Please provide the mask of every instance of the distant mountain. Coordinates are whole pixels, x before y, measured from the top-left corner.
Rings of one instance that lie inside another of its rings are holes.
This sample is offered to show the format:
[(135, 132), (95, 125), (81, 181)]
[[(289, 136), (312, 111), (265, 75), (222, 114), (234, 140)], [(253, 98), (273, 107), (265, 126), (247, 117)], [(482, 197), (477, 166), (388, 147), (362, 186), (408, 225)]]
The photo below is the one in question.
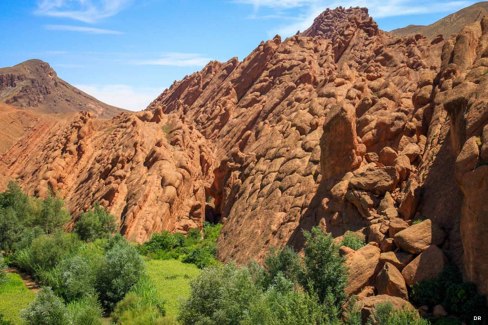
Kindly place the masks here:
[(440, 20), (428, 26), (418, 25), (412, 25), (391, 31), (395, 36), (404, 36), (416, 34), (421, 34), (429, 38), (433, 38), (439, 35), (446, 37), (459, 33), (465, 26), (481, 20), (484, 16), (488, 14), (488, 1), (483, 1), (463, 9)]
[(58, 77), (56, 73), (49, 64), (40, 60), (29, 60), (12, 67), (0, 68), (0, 102), (22, 108), (32, 108), (40, 112), (61, 114), (84, 111), (90, 112), (102, 118), (111, 118), (124, 110), (109, 105), (102, 102), (74, 87)]

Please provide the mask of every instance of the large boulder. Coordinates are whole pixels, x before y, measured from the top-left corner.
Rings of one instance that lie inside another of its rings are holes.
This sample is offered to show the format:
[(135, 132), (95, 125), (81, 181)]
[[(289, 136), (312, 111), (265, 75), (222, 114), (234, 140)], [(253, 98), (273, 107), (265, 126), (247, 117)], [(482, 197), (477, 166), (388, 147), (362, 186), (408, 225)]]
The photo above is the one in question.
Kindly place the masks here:
[(376, 278), (375, 285), (378, 291), (378, 294), (386, 294), (392, 296), (399, 297), (403, 299), (408, 300), (408, 292), (405, 281), (401, 273), (393, 264), (386, 262)]
[(356, 293), (369, 282), (376, 272), (379, 262), (380, 254), (380, 250), (376, 245), (368, 244), (355, 252), (355, 253), (347, 255), (345, 264), (348, 270), (348, 284), (345, 291), (348, 295)]
[(394, 237), (395, 244), (403, 250), (413, 254), (417, 254), (422, 252), (432, 245), (438, 245), (442, 244), (445, 238), (445, 233), (428, 219), (417, 224), (411, 226), (397, 233)]
[(361, 312), (361, 319), (365, 322), (378, 306), (386, 303), (390, 303), (394, 309), (406, 309), (415, 310), (411, 303), (404, 299), (397, 297), (387, 295), (383, 295), (371, 296), (365, 298), (361, 300), (357, 303), (357, 306)]
[(429, 247), (429, 248), (419, 255), (402, 270), (402, 274), (404, 278), (406, 283), (410, 286), (421, 281), (433, 278), (442, 272), (446, 264), (446, 258), (444, 254), (441, 249), (434, 245)]
[(390, 237), (394, 237), (397, 233), (406, 229), (410, 226), (409, 225), (405, 220), (399, 218), (395, 218), (391, 220), (389, 226), (389, 235)]
[(391, 251), (387, 252), (381, 253), (380, 258), (380, 264), (389, 263), (394, 265), (397, 269), (401, 271), (404, 267), (410, 263), (414, 257), (413, 255), (408, 253), (402, 252), (394, 252)]
[(398, 183), (399, 179), (399, 175), (397, 171), (394, 167), (384, 167), (382, 168), (369, 168), (363, 171), (354, 174), (350, 181), (350, 187), (361, 190), (372, 192), (376, 194), (381, 195), (388, 191), (393, 191)]

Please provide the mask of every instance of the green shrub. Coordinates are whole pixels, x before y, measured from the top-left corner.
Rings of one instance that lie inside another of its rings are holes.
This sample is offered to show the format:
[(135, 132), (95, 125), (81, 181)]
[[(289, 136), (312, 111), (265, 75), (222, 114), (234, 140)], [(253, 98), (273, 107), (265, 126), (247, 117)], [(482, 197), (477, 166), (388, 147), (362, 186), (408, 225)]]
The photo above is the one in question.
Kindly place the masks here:
[(68, 316), (70, 320), (70, 324), (75, 325), (101, 325), (102, 310), (95, 296), (88, 296), (80, 300), (68, 304), (67, 309)]
[(183, 304), (180, 312), (179, 319), (183, 324), (220, 324), (237, 325), (243, 320), (250, 305), (259, 295), (261, 291), (254, 283), (251, 274), (248, 269), (244, 268), (240, 269), (230, 263), (224, 266), (210, 267), (203, 270), (199, 277), (192, 281), (190, 298)]
[(444, 289), (440, 287), (440, 281), (437, 279), (432, 279), (428, 280), (425, 280), (421, 282), (417, 283), (412, 286), (411, 291), (410, 297), (412, 301), (415, 304), (419, 306), (425, 305), (432, 306), (442, 303), (443, 299), (443, 295), (442, 292)]
[(53, 286), (54, 291), (63, 298), (66, 302), (70, 302), (76, 300), (96, 294), (95, 285), (98, 273), (103, 262), (103, 256), (101, 252), (98, 254), (78, 254), (64, 260), (58, 265), (53, 273), (57, 277), (49, 282), (49, 280), (45, 280), (46, 282)]
[(249, 310), (241, 324), (255, 325), (269, 325), (273, 324), (280, 325), (311, 324), (339, 324), (338, 320), (329, 318), (323, 305), (318, 302), (318, 299), (305, 292), (299, 291), (295, 291), (293, 283), (280, 274), (275, 279), (275, 284), (266, 292), (251, 302)]
[(109, 238), (116, 230), (116, 225), (115, 218), (111, 215), (103, 208), (98, 204), (96, 204), (93, 210), (91, 210), (82, 214), (76, 224), (75, 223), (74, 231), (82, 240), (88, 242), (103, 238)]
[(156, 324), (162, 322), (165, 315), (164, 302), (158, 298), (158, 294), (153, 283), (146, 277), (142, 277), (141, 279), (125, 297), (116, 306), (111, 316), (116, 324)]
[(22, 311), (21, 315), (25, 322), (30, 325), (64, 325), (69, 324), (69, 320), (67, 308), (63, 303), (61, 299), (56, 296), (50, 288), (43, 288), (37, 295), (35, 300), (24, 310)]
[(284, 249), (278, 251), (273, 249), (269, 252), (264, 262), (265, 273), (263, 287), (266, 288), (270, 287), (273, 283), (275, 278), (280, 274), (293, 283), (298, 284), (302, 282), (304, 272), (300, 257), (298, 255), (294, 250), (289, 247), (285, 247)]
[(430, 323), (428, 321), (420, 317), (417, 311), (408, 309), (395, 310), (391, 303), (384, 303), (378, 305), (368, 320), (368, 324), (376, 324), (381, 325), (385, 324), (390, 325), (427, 325)]
[(454, 265), (449, 265), (436, 278), (423, 281), (414, 285), (410, 296), (413, 303), (417, 305), (427, 305), (432, 307), (438, 304), (442, 304), (450, 314), (456, 315), (462, 318), (466, 321), (470, 321), (473, 315), (484, 315), (488, 314), (485, 297), (478, 294), (475, 284), (469, 283), (464, 283), (460, 271)]
[(99, 294), (100, 301), (103, 307), (106, 311), (112, 311), (118, 301), (122, 300), (125, 296), (140, 279), (144, 272), (144, 264), (136, 249), (120, 236), (116, 236), (108, 242), (104, 260), (98, 272), (96, 283), (96, 289)]
[(189, 253), (182, 258), (182, 262), (196, 265), (198, 268), (202, 269), (209, 266), (218, 264), (218, 262), (215, 257), (216, 251), (216, 247), (210, 247), (206, 246), (200, 247), (201, 246), (193, 248), (189, 252)]
[(357, 250), (365, 246), (366, 244), (364, 240), (359, 237), (360, 236), (354, 233), (355, 232), (351, 232), (347, 231), (344, 235), (341, 245), (344, 246), (348, 247), (352, 249)]
[(150, 240), (144, 244), (141, 248), (141, 252), (144, 254), (154, 253), (160, 250), (165, 251), (169, 251), (179, 247), (183, 246), (185, 242), (185, 237), (181, 234), (173, 234), (167, 231), (165, 231), (159, 234), (153, 234)]
[(304, 251), (305, 255), (304, 261), (305, 265), (305, 272), (304, 287), (317, 295), (321, 303), (325, 304), (327, 308), (330, 308), (333, 314), (334, 307), (338, 313), (345, 300), (346, 296), (344, 291), (347, 281), (347, 273), (343, 263), (343, 259), (339, 254), (338, 248), (334, 243), (331, 234), (324, 234), (319, 228), (315, 227), (311, 232), (305, 232), (306, 243)]
[(59, 232), (52, 235), (41, 235), (33, 240), (31, 246), (18, 252), (14, 257), (15, 264), (21, 269), (33, 275), (38, 275), (39, 273), (51, 270), (58, 265), (60, 261), (74, 254), (81, 244), (75, 235)]

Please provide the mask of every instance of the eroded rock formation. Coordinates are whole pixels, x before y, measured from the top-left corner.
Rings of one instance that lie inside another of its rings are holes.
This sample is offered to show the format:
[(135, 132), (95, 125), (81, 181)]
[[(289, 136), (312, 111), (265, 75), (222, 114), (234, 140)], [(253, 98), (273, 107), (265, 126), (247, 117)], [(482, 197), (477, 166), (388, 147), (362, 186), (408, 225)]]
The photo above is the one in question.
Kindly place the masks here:
[[(463, 267), (467, 278), (476, 282), (487, 293), (488, 274), (486, 250), (476, 248), (486, 246), (488, 175), (488, 110), (486, 106), (488, 21), (484, 19), (468, 26), (457, 37), (430, 39), (419, 34), (400, 38), (381, 31), (364, 8), (338, 9), (323, 12), (306, 31), (284, 40), (278, 36), (260, 44), (243, 62), (234, 58), (225, 63), (211, 62), (201, 71), (187, 77), (163, 92), (143, 113), (119, 115), (110, 121), (102, 121), (84, 114), (46, 134), (46, 138), (21, 141), (1, 158), (7, 164), (3, 173), (16, 179), (32, 193), (43, 194), (52, 189), (65, 197), (75, 216), (98, 200), (119, 218), (122, 232), (133, 240), (144, 241), (154, 232), (162, 230), (183, 231), (202, 225), (206, 212), (224, 223), (218, 246), (219, 258), (244, 263), (252, 259), (262, 259), (270, 247), (288, 245), (300, 249), (303, 244), (302, 232), (318, 225), (338, 238), (350, 230), (367, 239), (368, 245), (357, 251), (341, 248), (352, 273), (347, 293), (358, 293), (368, 307), (382, 301), (385, 296), (369, 297), (378, 293), (395, 294), (399, 305), (408, 304), (406, 286), (436, 275), (448, 258)], [(437, 260), (437, 269), (426, 268), (425, 260)]]

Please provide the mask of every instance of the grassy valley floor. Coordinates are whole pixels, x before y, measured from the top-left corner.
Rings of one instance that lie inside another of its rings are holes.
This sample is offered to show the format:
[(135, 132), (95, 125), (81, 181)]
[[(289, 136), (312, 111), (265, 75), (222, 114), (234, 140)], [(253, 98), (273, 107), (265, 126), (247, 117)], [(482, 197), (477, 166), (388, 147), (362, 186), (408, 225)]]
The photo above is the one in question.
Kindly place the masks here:
[(187, 299), (190, 293), (190, 281), (199, 275), (201, 271), (193, 264), (189, 264), (183, 263), (177, 260), (172, 259), (170, 260), (147, 260), (146, 263), (147, 272), (151, 280), (154, 284), (159, 295), (165, 302), (166, 315), (170, 318), (176, 319), (179, 311), (180, 304), (183, 300)]
[(5, 319), (10, 321), (14, 324), (21, 324), (20, 312), (28, 306), (35, 298), (35, 292), (27, 288), (19, 275), (15, 273), (8, 273), (5, 282), (0, 284), (0, 314), (4, 315)]

